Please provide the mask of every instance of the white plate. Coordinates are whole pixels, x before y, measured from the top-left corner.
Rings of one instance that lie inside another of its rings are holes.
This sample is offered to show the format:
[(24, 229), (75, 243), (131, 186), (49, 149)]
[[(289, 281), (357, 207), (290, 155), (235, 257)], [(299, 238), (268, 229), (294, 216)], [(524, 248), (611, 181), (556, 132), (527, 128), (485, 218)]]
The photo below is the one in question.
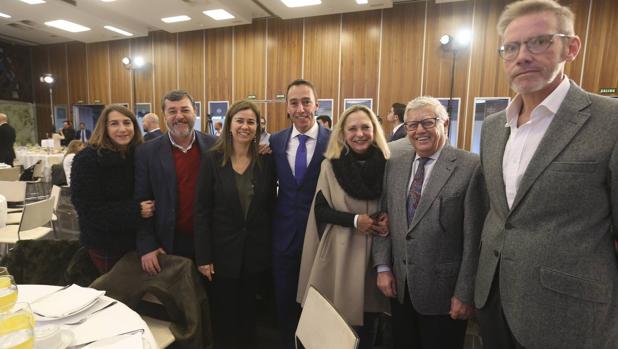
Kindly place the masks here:
[[(90, 344), (84, 348), (90, 349), (94, 349), (106, 346), (118, 341), (122, 339), (123, 336), (117, 336), (119, 337), (114, 337), (100, 340)], [(151, 349), (150, 345), (142, 333), (141, 337), (143, 345), (143, 349)], [(136, 335), (138, 334), (134, 334), (132, 336)], [(65, 348), (60, 348), (63, 349)]]

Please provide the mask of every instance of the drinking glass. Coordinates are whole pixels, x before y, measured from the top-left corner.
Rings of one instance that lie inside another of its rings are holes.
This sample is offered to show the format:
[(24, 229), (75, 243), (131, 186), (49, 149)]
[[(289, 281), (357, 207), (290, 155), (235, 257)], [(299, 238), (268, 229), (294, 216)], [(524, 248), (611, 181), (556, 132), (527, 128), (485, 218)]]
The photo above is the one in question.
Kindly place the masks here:
[(17, 300), (18, 292), (17, 286), (12, 275), (0, 275), (0, 312), (6, 311), (12, 308), (15, 304)]
[(0, 314), (0, 349), (33, 349), (34, 345), (34, 318), (28, 303), (16, 303), (11, 309)]

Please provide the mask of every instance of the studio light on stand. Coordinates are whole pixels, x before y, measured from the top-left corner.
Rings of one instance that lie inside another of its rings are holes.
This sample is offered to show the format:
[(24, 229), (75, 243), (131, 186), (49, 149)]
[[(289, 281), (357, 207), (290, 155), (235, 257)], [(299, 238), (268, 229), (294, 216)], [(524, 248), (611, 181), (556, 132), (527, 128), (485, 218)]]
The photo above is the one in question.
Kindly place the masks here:
[(135, 70), (142, 68), (145, 64), (144, 58), (140, 56), (133, 57), (135, 58), (128, 57), (124, 57), (121, 61), (125, 69), (129, 70), (131, 75), (131, 84), (133, 100), (133, 104), (132, 109), (135, 114), (136, 112), (136, 103), (137, 105), (136, 96)]
[(55, 132), (56, 127), (55, 122), (54, 112), (53, 97), (53, 84), (55, 80), (52, 74), (48, 73), (44, 74), (40, 76), (40, 81), (45, 84), (47, 84), (49, 89), (50, 103), (50, 115), (52, 128)]
[(454, 89), (454, 83), (455, 71), (456, 59), (458, 51), (467, 48), (471, 41), (472, 37), (472, 33), (468, 29), (463, 29), (457, 33), (456, 37), (452, 37), (451, 35), (445, 34), (440, 37), (440, 42), (442, 50), (447, 51), (451, 51), (452, 53), (451, 79), (450, 84), (450, 93), (447, 108), (447, 112), (450, 119), (452, 116), (452, 104)]

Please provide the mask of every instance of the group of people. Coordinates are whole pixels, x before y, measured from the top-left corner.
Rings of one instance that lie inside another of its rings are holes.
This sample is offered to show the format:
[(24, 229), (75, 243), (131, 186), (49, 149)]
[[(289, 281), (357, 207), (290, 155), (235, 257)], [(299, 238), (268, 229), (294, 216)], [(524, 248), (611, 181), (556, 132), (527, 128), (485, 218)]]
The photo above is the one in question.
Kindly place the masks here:
[(517, 95), (506, 110), (487, 118), (483, 124), (481, 157), (448, 145), (449, 115), (437, 99), (421, 95), (405, 105), (394, 104), (388, 119), (400, 123), (392, 138), (403, 132), (403, 138), (388, 143), (375, 112), (360, 104), (345, 110), (330, 130), (316, 122), (317, 90), (308, 80), (294, 80), (286, 90), (286, 107), (291, 126), (268, 137), (268, 146), (260, 146), (265, 131), (259, 109), (251, 101), (238, 101), (230, 106), (218, 137), (194, 130), (195, 114), (194, 99), (184, 90), (169, 91), (160, 101), (168, 132), (144, 143), (134, 113), (119, 105), (108, 106), (100, 115), (87, 147), (72, 160), (72, 200), (79, 215), (80, 238), (101, 274), (107, 272), (128, 251), (137, 250), (144, 273), (160, 273), (159, 254), (172, 254), (192, 258), (209, 286), (216, 348), (255, 348), (256, 290), (271, 270), (282, 348), (294, 348), (294, 334), (308, 286), (316, 287), (357, 331), (361, 348), (372, 348), (376, 314), (391, 311), (394, 348), (463, 348), (467, 319), (477, 316), (485, 348), (615, 348), (618, 341), (618, 263), (614, 244), (618, 228), (618, 102), (583, 91), (564, 74), (564, 64), (575, 60), (582, 42), (574, 32), (572, 11), (551, 0), (521, 0), (508, 5), (499, 19), (500, 51), (508, 82)]

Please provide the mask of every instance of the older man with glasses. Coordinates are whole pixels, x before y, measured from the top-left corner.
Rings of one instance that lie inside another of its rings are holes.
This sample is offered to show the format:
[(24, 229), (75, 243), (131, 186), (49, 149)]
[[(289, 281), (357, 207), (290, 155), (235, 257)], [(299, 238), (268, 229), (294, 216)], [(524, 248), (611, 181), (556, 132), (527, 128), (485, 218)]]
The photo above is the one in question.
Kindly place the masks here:
[(437, 99), (430, 97), (419, 97), (409, 102), (405, 110), (405, 128), (410, 142), (414, 148), (391, 157), (386, 166), (381, 209), (388, 214), (390, 237), (374, 237), (373, 259), (378, 272), (377, 284), (384, 295), (392, 298), (391, 304), (393, 324), (393, 347), (397, 349), (424, 348), (459, 349), (463, 347), (467, 321), (473, 314), (474, 277), (478, 258), (478, 248), (482, 224), (486, 211), (486, 205), (479, 159), (477, 155), (452, 147), (447, 141), (448, 117), (446, 110)]
[(475, 291), (475, 300), (485, 348), (615, 348), (618, 344), (618, 267), (613, 242), (618, 232), (618, 101), (586, 92), (565, 76), (564, 65), (575, 60), (582, 43), (574, 31), (574, 15), (570, 9), (551, 0), (527, 0), (510, 3), (499, 18), (498, 29), (503, 43), (499, 49), (507, 78), (513, 90), (518, 93), (506, 110), (487, 118), (483, 125), (481, 145), (481, 161), (490, 201), (490, 210), (484, 224)]

